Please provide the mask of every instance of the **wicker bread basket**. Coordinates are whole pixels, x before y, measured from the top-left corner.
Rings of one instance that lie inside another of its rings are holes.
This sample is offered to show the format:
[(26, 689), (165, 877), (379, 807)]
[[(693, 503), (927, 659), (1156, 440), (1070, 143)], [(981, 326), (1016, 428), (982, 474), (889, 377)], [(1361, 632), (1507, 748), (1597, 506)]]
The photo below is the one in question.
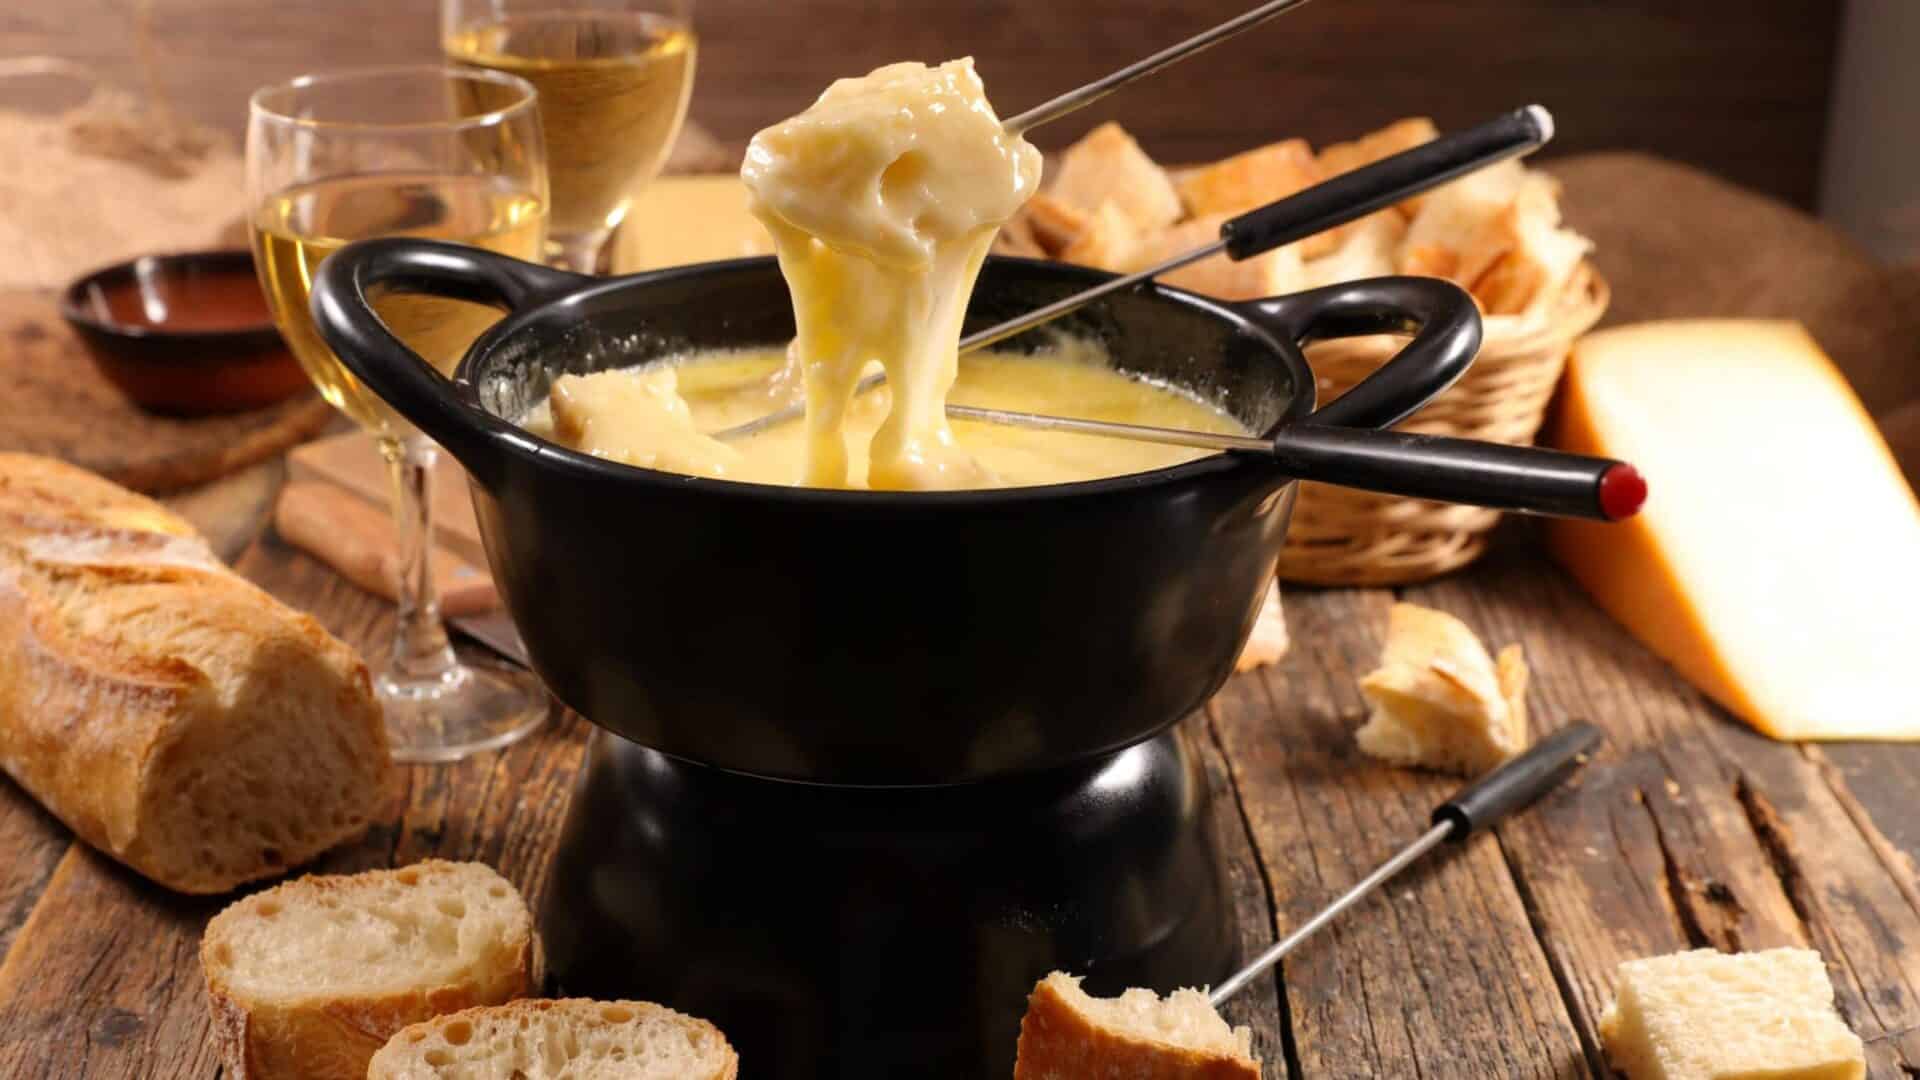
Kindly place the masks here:
[[(1501, 518), (1498, 511), (1375, 494), (1303, 482), (1279, 564), (1279, 576), (1285, 581), (1332, 585), (1390, 585), (1422, 581), (1462, 567), (1483, 553), (1487, 534)], [(1518, 444), (1530, 443), (1538, 431), (1574, 340), (1596, 323), (1607, 307), (1610, 292), (1604, 279), (1587, 263), (1567, 283), (1545, 323), (1522, 326), (1515, 317), (1488, 317), (1482, 350), (1460, 381), (1398, 428), (1402, 430)], [(1315, 343), (1305, 350), (1317, 379), (1320, 403), (1331, 402), (1381, 365), (1401, 344), (1402, 339), (1385, 335)]]

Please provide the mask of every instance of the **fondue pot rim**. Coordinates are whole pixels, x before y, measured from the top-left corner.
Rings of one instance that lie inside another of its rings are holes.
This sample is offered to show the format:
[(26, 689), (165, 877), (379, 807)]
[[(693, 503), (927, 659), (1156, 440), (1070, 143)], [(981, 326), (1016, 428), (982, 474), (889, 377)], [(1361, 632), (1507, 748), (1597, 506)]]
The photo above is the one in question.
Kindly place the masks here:
[[(563, 468), (585, 472), (611, 481), (660, 485), (718, 496), (784, 500), (801, 504), (926, 509), (1081, 496), (1097, 497), (1121, 490), (1135, 490), (1243, 468), (1272, 468), (1240, 455), (1220, 452), (1146, 471), (1047, 484), (936, 490), (846, 489), (779, 484), (687, 474), (625, 463), (582, 452), (541, 436), (481, 405), (473, 378), (474, 368), (494, 349), (536, 324), (608, 294), (666, 282), (775, 268), (775, 256), (750, 256), (640, 272), (606, 278), (565, 275), (576, 284), (510, 313), (476, 340), (459, 362), (451, 379), (456, 395), (487, 419), (486, 428), (509, 448)], [(1232, 304), (1154, 282), (1140, 290), (1228, 322), (1259, 339), (1289, 368), (1297, 392), (1283, 404), (1281, 415), (1262, 432), (1266, 437), (1311, 413), (1315, 400), (1315, 377), (1299, 348)], [(983, 275), (997, 263), (1017, 264), (1084, 279), (1089, 287), (1117, 275), (1085, 267), (1025, 258), (989, 255)]]

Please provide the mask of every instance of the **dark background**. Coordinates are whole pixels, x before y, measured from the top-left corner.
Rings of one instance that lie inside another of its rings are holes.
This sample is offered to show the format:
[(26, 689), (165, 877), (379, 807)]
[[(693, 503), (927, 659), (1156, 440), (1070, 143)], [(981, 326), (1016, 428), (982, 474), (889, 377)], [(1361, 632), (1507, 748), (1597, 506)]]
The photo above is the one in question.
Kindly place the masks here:
[[(1414, 112), (1454, 127), (1533, 100), (1551, 107), (1560, 121), (1556, 155), (1600, 148), (1638, 149), (1698, 165), (1806, 208), (1814, 205), (1842, 3), (1827, 0), (1318, 0), (1306, 7), (1039, 134), (1042, 147), (1058, 147), (1101, 119), (1121, 119), (1163, 162), (1199, 161), (1289, 134), (1330, 142)], [(699, 0), (695, 22), (704, 40), (692, 115), (724, 140), (743, 140), (760, 126), (798, 110), (832, 79), (896, 60), (975, 55), (1000, 112), (1012, 113), (1251, 6), (1252, 0), (1018, 0)], [(315, 69), (437, 56), (438, 6), (423, 0), (152, 0), (153, 46), (167, 93), (192, 115), (239, 132), (246, 94), (257, 85)], [(123, 82), (137, 85), (133, 0), (6, 0), (0, 13), (0, 56), (51, 53), (95, 63)]]

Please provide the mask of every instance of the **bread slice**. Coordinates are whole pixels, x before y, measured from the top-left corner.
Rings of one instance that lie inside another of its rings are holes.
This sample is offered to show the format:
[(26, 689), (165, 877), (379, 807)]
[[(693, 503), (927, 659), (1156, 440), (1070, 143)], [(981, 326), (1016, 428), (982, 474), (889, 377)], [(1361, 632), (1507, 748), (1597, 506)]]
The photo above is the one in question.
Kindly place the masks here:
[(1101, 204), (1092, 214), (1085, 217), (1083, 227), (1058, 254), (1060, 261), (1118, 272), (1129, 268), (1136, 258), (1145, 239), (1138, 225), (1114, 202), (1110, 200)]
[(1469, 289), (1514, 244), (1513, 232), (1501, 218), (1519, 194), (1527, 174), (1518, 160), (1511, 159), (1479, 170), (1425, 194), (1410, 223), (1397, 259), (1401, 273), (1442, 277)]
[(399, 1032), (375, 1055), (365, 1075), (368, 1080), (606, 1080), (735, 1080), (739, 1058), (720, 1031), (707, 1022), (646, 1001), (521, 1000), (504, 1006), (475, 1008), (416, 1025)]
[(1497, 665), (1472, 631), (1452, 615), (1402, 602), (1391, 609), (1386, 645), (1379, 668), (1363, 677), (1359, 685), (1373, 712), (1355, 737), (1362, 751), (1393, 764), (1423, 767), (1471, 776), (1485, 771), (1519, 753), (1526, 745), (1525, 691), (1528, 673), (1522, 652), (1517, 644), (1502, 651)]
[(1527, 173), (1514, 200), (1496, 220), (1497, 242), (1505, 250), (1469, 287), (1487, 314), (1545, 314), (1592, 248), (1591, 242), (1577, 233), (1561, 227), (1558, 182), (1546, 174)]
[(237, 1080), (365, 1078), (369, 1060), (394, 1033), (413, 1023), (476, 1005), (502, 1003), (532, 992), (538, 981), (535, 941), (528, 906), (510, 883), (485, 865), (432, 860), (395, 870), (379, 870), (348, 876), (308, 876), (253, 895), (216, 914), (202, 936), (201, 957), (214, 1025), (229, 1076)]
[(29, 455), (0, 454), (0, 766), (85, 841), (164, 886), (188, 893), (217, 893), (288, 869), (361, 832), (385, 806), (393, 773), (380, 711), (365, 666), (348, 646), (223, 566), (188, 523), (156, 503), (65, 463)]
[(1175, 183), (1189, 216), (1200, 217), (1217, 214), (1235, 215), (1295, 193), (1320, 181), (1323, 173), (1305, 139), (1293, 138), (1269, 144), (1181, 174)]
[(1018, 1041), (1014, 1080), (1085, 1080), (1096, 1077), (1112, 1080), (1259, 1080), (1261, 1065), (1252, 1053), (1250, 1029), (1229, 1027), (1200, 990), (1179, 989), (1164, 1000), (1150, 990), (1132, 987), (1115, 999), (1093, 998), (1080, 987), (1080, 979), (1055, 971), (1039, 982), (1032, 991)]
[(1018, 217), (1028, 225), (1036, 242), (1051, 255), (1057, 257), (1071, 245), (1090, 224), (1090, 214), (1042, 192), (1034, 195), (1027, 203)]
[(1047, 194), (1089, 214), (1110, 199), (1143, 230), (1150, 231), (1170, 226), (1182, 216), (1183, 209), (1178, 191), (1170, 178), (1120, 125), (1109, 122), (1096, 128), (1065, 151)]
[(1344, 227), (1338, 246), (1330, 252), (1305, 262), (1302, 271), (1303, 285), (1310, 288), (1395, 274), (1395, 257), (1407, 227), (1403, 217), (1390, 208), (1367, 216)]
[(1599, 1024), (1608, 1058), (1632, 1080), (1857, 1080), (1866, 1076), (1863, 1043), (1834, 1010), (1832, 987), (1820, 954), (1806, 949), (1781, 948), (1732, 956), (1705, 949), (1621, 963), (1618, 998)]

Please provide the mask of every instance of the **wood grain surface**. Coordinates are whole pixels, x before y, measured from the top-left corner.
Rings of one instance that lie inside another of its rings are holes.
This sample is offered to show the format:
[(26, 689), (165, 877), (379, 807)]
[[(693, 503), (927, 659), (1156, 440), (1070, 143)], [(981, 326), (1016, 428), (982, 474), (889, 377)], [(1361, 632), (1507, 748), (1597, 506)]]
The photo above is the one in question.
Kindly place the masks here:
[[(1767, 741), (1729, 719), (1595, 609), (1542, 557), (1524, 529), (1508, 529), (1490, 557), (1458, 576), (1396, 594), (1458, 614), (1492, 643), (1522, 642), (1532, 663), (1535, 734), (1582, 717), (1603, 725), (1610, 740), (1586, 771), (1530, 812), (1417, 868), (1334, 925), (1227, 1009), (1234, 1022), (1252, 1025), (1270, 1077), (1608, 1077), (1595, 1032), (1620, 960), (1682, 948), (1808, 944), (1826, 955), (1846, 1019), (1867, 1039), (1875, 1080), (1904, 1080), (1920, 1070), (1920, 827), (1920, 745), (1799, 747)], [(1254, 954), (1424, 827), (1428, 811), (1456, 782), (1380, 766), (1356, 752), (1350, 736), (1363, 711), (1353, 680), (1375, 663), (1392, 591), (1295, 589), (1286, 600), (1295, 647), (1281, 665), (1236, 678), (1186, 728), (1216, 792), (1214, 823), (1228, 867), (1241, 950)], [(200, 928), (221, 902), (174, 898), (79, 845), (11, 784), (0, 790), (0, 1077), (214, 1076), (196, 949)], [(526, 744), (453, 767), (411, 769), (375, 829), (313, 867), (343, 872), (436, 856), (486, 860), (538, 899), (589, 726), (563, 715)], [(390, 608), (267, 534), (246, 549), (239, 569), (377, 657), (390, 627)], [(237, 529), (250, 515), (235, 508), (215, 518)]]
[[(1810, 207), (1815, 191), (1841, 6), (1829, 0), (1724, 0), (1581, 2), (1573, 0), (1320, 0), (1255, 33), (1047, 130), (1042, 145), (1060, 146), (1097, 121), (1121, 118), (1161, 160), (1208, 160), (1278, 136), (1298, 134), (1318, 142), (1342, 138), (1400, 115), (1425, 113), (1452, 127), (1532, 101), (1548, 104), (1559, 118), (1558, 153), (1604, 148), (1636, 149), (1703, 166), (1758, 190)], [(692, 114), (725, 140), (739, 140), (812, 99), (830, 80), (902, 58), (932, 60), (974, 54), (1003, 111), (1031, 105), (1247, 8), (1251, 0), (1113, 0), (1079, 4), (911, 0), (699, 0), (695, 14), (702, 42)], [(355, 0), (292, 5), (269, 0), (155, 0), (153, 34), (162, 83), (188, 114), (235, 131), (243, 124), (245, 96), (260, 85), (314, 69), (431, 58), (437, 54), (437, 4)], [(130, 83), (138, 80), (129, 5), (122, 0), (13, 0), (0, 18), (0, 56), (49, 53), (82, 59)]]

